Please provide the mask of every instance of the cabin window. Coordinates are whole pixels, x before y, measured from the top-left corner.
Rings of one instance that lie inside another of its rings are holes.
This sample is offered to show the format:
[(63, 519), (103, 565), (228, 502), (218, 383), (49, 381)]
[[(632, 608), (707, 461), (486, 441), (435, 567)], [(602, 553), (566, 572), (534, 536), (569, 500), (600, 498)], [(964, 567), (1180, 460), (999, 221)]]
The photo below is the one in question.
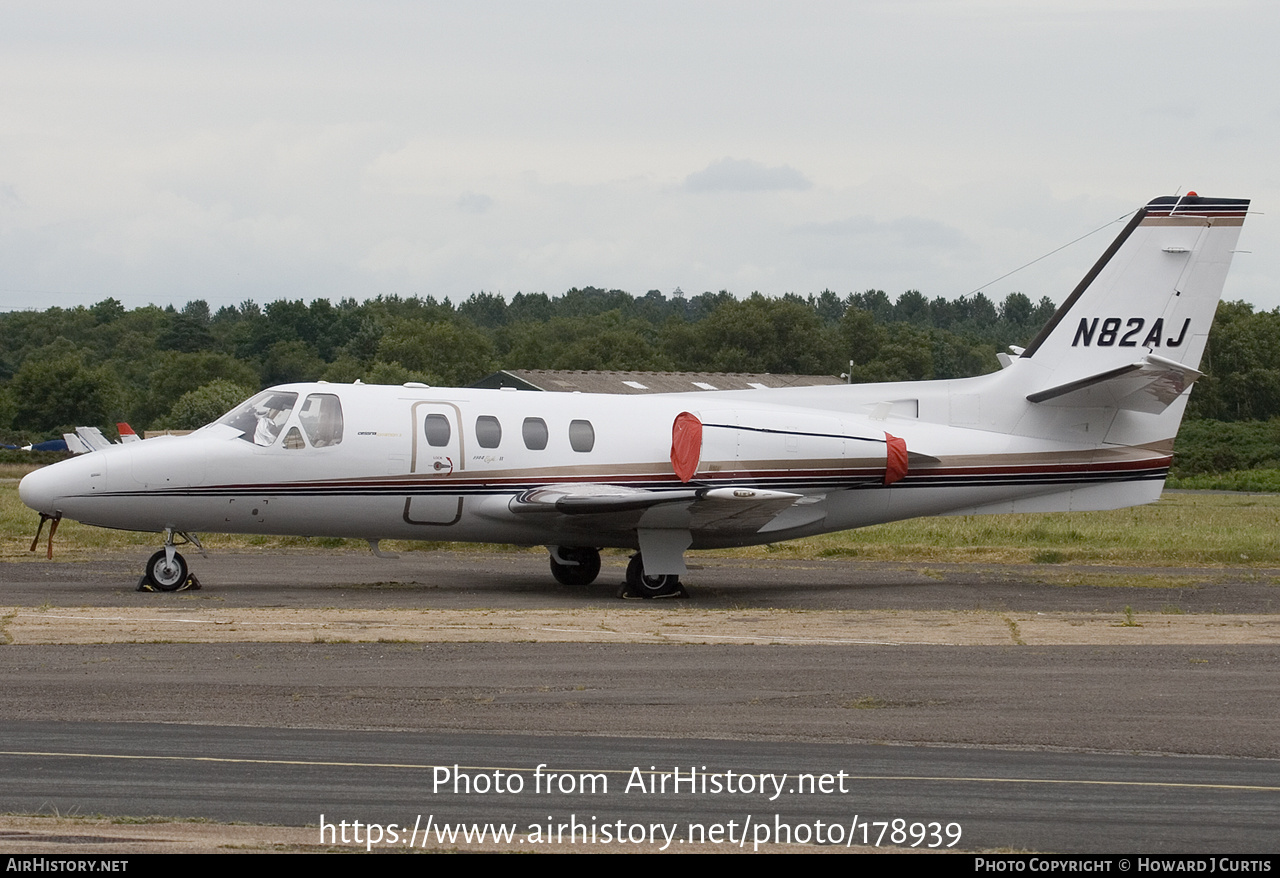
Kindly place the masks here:
[(475, 434), (478, 445), (484, 448), (497, 448), (500, 444), (502, 432), (500, 423), (495, 416), (480, 416), (476, 418)]
[(524, 443), (529, 450), (544, 450), (548, 444), (549, 432), (545, 421), (540, 418), (527, 418), (523, 420), (522, 433)]
[(291, 450), (305, 449), (306, 445), (297, 426), (293, 426), (287, 432), (283, 441), (283, 448)]
[(589, 452), (593, 449), (595, 438), (593, 427), (589, 420), (572, 420), (569, 426), (569, 438), (572, 449), (577, 452)]
[(428, 445), (435, 447), (444, 447), (449, 444), (451, 436), (451, 427), (447, 417), (440, 414), (428, 414), (424, 423), (424, 431)]
[(312, 394), (307, 397), (299, 414), (299, 421), (312, 447), (325, 447), (341, 444), (343, 432), (343, 419), (341, 405), (337, 396), (333, 394)]
[(264, 391), (218, 419), (215, 423), (228, 425), (241, 432), (241, 438), (261, 446), (268, 446), (274, 443), (284, 425), (288, 419), (297, 400), (298, 394), (293, 392)]

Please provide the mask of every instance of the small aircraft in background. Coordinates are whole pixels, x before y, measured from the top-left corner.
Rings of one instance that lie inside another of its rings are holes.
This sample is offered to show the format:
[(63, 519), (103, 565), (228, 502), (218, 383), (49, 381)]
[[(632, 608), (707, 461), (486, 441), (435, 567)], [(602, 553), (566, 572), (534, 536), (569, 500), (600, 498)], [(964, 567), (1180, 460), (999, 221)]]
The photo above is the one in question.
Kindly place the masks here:
[(551, 572), (561, 584), (587, 585), (599, 575), (601, 547), (636, 549), (625, 575), (629, 594), (654, 598), (679, 592), (686, 550), (760, 544), (919, 516), (1108, 509), (1152, 502), (1159, 497), (1171, 462), (1173, 443), (1203, 351), (1249, 201), (1188, 195), (1157, 198), (1139, 210), (1029, 346), (1001, 356), (1001, 370), (969, 379), (635, 396), (511, 392), (478, 389), (302, 383), (272, 387), (189, 436), (106, 447), (31, 473), (19, 485), (22, 501), (55, 524), (64, 516), (95, 526), (164, 533), (164, 547), (148, 560), (143, 581), (155, 590), (178, 590), (194, 581), (177, 545), (207, 531), (361, 538), (377, 553), (380, 539), (485, 541), (549, 546)]
[[(20, 450), (37, 451), (70, 452), (76, 454), (83, 454), (108, 447), (113, 444), (98, 427), (78, 426), (73, 433), (64, 433), (61, 440), (50, 440), (25, 446), (21, 446)], [(122, 444), (141, 440), (127, 422), (119, 422), (117, 426)], [(0, 446), (17, 450), (20, 446)]]
[(80, 426), (75, 428), (75, 432), (62, 434), (68, 450), (75, 454), (82, 454), (107, 448), (112, 444), (105, 436), (99, 428), (95, 427)]

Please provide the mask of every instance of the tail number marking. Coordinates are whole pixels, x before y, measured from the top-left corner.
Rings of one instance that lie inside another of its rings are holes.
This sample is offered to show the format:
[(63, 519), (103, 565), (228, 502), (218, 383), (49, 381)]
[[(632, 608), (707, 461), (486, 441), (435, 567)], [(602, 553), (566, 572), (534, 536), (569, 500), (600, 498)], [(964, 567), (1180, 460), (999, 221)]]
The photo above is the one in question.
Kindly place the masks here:
[[(1186, 318), (1176, 338), (1164, 335), (1164, 318), (1158, 318), (1154, 320), (1146, 334), (1142, 335), (1147, 320), (1138, 317), (1128, 318), (1110, 317), (1105, 319), (1095, 318), (1081, 318), (1071, 347), (1084, 346), (1159, 347), (1163, 346), (1171, 348), (1178, 347), (1184, 342), (1191, 320)], [(1126, 330), (1121, 334), (1122, 327)]]

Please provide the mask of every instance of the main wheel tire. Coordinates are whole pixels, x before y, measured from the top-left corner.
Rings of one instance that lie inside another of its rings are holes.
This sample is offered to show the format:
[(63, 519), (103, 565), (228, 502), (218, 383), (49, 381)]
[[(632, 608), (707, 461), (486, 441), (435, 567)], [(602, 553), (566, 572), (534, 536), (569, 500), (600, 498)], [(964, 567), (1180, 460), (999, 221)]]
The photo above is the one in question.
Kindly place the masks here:
[(147, 561), (145, 577), (146, 581), (158, 591), (176, 591), (185, 583), (188, 577), (188, 566), (182, 555), (174, 552), (172, 564), (168, 560), (166, 550), (159, 550)]
[(662, 597), (676, 593), (681, 588), (678, 574), (664, 574), (649, 576), (645, 576), (641, 554), (633, 555), (627, 567), (626, 580), (628, 588), (632, 595), (645, 598)]
[(597, 549), (588, 547), (582, 548), (576, 547), (572, 548), (560, 547), (558, 554), (566, 560), (577, 561), (574, 565), (562, 564), (557, 561), (555, 552), (551, 555), (550, 564), (552, 575), (561, 584), (572, 586), (587, 586), (594, 582), (598, 576), (601, 568), (600, 554)]

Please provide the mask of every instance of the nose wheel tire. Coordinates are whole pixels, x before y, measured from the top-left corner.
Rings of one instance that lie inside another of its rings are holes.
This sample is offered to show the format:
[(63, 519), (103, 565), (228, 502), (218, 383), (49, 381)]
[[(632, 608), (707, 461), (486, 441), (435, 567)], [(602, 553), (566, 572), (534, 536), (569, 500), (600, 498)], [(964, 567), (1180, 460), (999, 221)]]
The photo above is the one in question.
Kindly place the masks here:
[(641, 555), (637, 554), (631, 558), (627, 568), (626, 576), (627, 590), (631, 596), (645, 598), (667, 597), (680, 593), (682, 588), (678, 574), (645, 575)]
[(151, 586), (158, 591), (177, 591), (188, 579), (189, 572), (187, 563), (181, 554), (174, 552), (172, 562), (169, 561), (165, 550), (160, 550), (153, 555), (147, 563), (144, 578), (145, 583)]
[(552, 553), (550, 560), (551, 572), (556, 581), (562, 584), (572, 586), (587, 586), (596, 580), (601, 568), (600, 551), (589, 547), (562, 547), (557, 551), (563, 560), (577, 562), (573, 564), (564, 564), (557, 560), (556, 553)]

